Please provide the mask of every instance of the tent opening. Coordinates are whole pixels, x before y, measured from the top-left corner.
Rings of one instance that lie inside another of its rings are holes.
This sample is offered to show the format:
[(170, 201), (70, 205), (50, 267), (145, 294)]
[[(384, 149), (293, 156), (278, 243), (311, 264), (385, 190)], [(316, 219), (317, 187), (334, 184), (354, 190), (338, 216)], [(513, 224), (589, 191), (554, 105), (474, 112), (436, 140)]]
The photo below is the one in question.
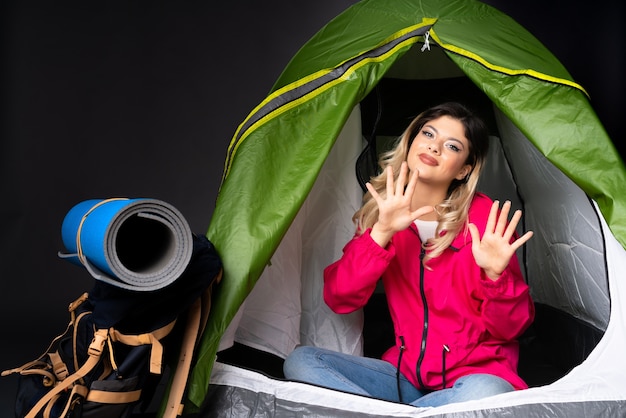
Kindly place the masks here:
[[(338, 162), (354, 166), (346, 175), (353, 177), (351, 185), (361, 197), (365, 182), (378, 171), (378, 155), (391, 147), (412, 119), (422, 110), (445, 101), (458, 101), (467, 105), (487, 123), (491, 136), (490, 157), (478, 188), (494, 199), (509, 200), (525, 214), (519, 229), (534, 230), (536, 236), (519, 251), (518, 257), (536, 305), (536, 321), (520, 340), (520, 374), (530, 386), (540, 386), (554, 382), (584, 360), (598, 343), (607, 326), (609, 310), (608, 284), (600, 222), (591, 202), (584, 193), (546, 159), (472, 81), (436, 45), (424, 53), (418, 43), (393, 65), (385, 76), (357, 107), (359, 118), (357, 156)], [(260, 371), (273, 377), (282, 378), (282, 360), (289, 353), (273, 347), (276, 339), (263, 334), (252, 324), (264, 314), (247, 303), (242, 310), (234, 345), (218, 353), (218, 361)], [(344, 326), (353, 330), (353, 343), (339, 343), (334, 345), (356, 347), (354, 351), (377, 358), (394, 342), (392, 325), (382, 287), (363, 310), (364, 317)], [(326, 330), (309, 322), (320, 321), (313, 316), (336, 315), (312, 305), (323, 303), (318, 295), (307, 297), (306, 292), (319, 293), (319, 283), (311, 288), (305, 284), (298, 285), (296, 291), (303, 293), (297, 325), (300, 335), (293, 344), (325, 344), (324, 339), (340, 339), (344, 336), (328, 336)], [(289, 231), (272, 259), (272, 266), (280, 256), (281, 248), (289, 248), (292, 263), (306, 264), (295, 251), (303, 251), (307, 246), (341, 248), (345, 242), (327, 243), (327, 239), (337, 240), (333, 233), (329, 239), (319, 233), (305, 234), (307, 220), (314, 210), (305, 203), (291, 229), (297, 228), (296, 239)], [(274, 288), (264, 292), (263, 287), (271, 287), (262, 276), (248, 299), (259, 298), (261, 294), (279, 299)], [(317, 262), (310, 276), (320, 282), (323, 265)], [(341, 209), (344, 222), (349, 222), (355, 208), (354, 201), (352, 207)], [(286, 329), (278, 324), (269, 325), (280, 333)], [(331, 162), (327, 162), (319, 178), (323, 178)], [(293, 268), (298, 271), (305, 268), (299, 265)], [(267, 298), (261, 305), (267, 306)]]
[[(533, 191), (519, 189), (515, 179), (523, 175), (526, 183), (541, 183), (543, 172), (530, 169), (513, 172), (508, 159), (516, 159), (515, 155), (506, 155), (504, 141), (513, 141), (500, 131), (496, 115), (497, 111), (487, 96), (465, 77), (424, 80), (414, 80), (388, 77), (383, 79), (361, 103), (362, 129), (368, 143), (359, 157), (356, 169), (359, 182), (364, 190), (367, 179), (379, 173), (378, 156), (389, 149), (414, 117), (423, 109), (450, 100), (458, 101), (466, 104), (482, 117), (489, 127), (492, 142), (489, 162), (481, 181), (480, 190), (494, 198), (510, 200), (526, 213), (533, 208), (524, 198)], [(576, 316), (578, 310), (568, 311), (558, 301), (547, 299), (541, 289), (533, 289), (533, 284), (554, 281), (553, 285), (576, 288), (586, 280), (586, 273), (572, 278), (579, 269), (570, 263), (577, 255), (565, 253), (552, 263), (556, 271), (544, 271), (536, 266), (545, 264), (537, 258), (537, 251), (527, 251), (524, 246), (517, 254), (526, 279), (535, 297), (536, 317), (534, 323), (520, 339), (520, 356), (519, 373), (530, 386), (540, 386), (554, 382), (586, 359), (604, 333), (606, 319), (594, 324)], [(393, 328), (382, 286), (379, 292), (375, 293), (364, 310), (364, 355), (379, 358), (394, 341)], [(554, 229), (575, 228), (580, 209), (576, 205), (586, 205), (588, 214), (583, 223), (592, 223), (594, 230), (600, 231), (600, 225), (591, 208), (592, 203), (584, 200), (561, 203), (572, 206), (566, 212), (572, 213), (570, 217), (538, 222), (542, 228), (548, 224)], [(608, 286), (601, 255), (603, 251), (599, 234), (588, 246), (597, 248), (596, 271), (590, 272), (596, 279), (592, 282)], [(563, 176), (555, 184), (556, 188), (577, 188)], [(581, 311), (585, 306), (582, 300), (567, 301), (572, 305), (581, 304), (576, 308)], [(541, 164), (549, 165), (535, 149), (532, 158), (541, 160)], [(608, 304), (603, 307), (602, 318), (608, 318)], [(551, 247), (554, 243), (541, 242), (540, 246)], [(530, 229), (525, 221), (521, 223), (523, 229)], [(568, 248), (577, 243), (561, 243)], [(527, 148), (532, 149), (532, 145), (524, 138)], [(540, 233), (538, 240), (547, 238)], [(542, 217), (538, 211), (533, 216)], [(531, 195), (530, 200), (538, 198)], [(607, 301), (603, 295), (600, 300)]]

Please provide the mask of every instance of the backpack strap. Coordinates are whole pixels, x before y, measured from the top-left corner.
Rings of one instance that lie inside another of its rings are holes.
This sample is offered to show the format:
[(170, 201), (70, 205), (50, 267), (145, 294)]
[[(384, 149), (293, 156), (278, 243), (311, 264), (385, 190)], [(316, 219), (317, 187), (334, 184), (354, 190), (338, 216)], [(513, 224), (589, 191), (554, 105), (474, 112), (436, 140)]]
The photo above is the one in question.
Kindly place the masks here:
[[(108, 330), (104, 329), (100, 329), (95, 332), (93, 340), (89, 347), (88, 352), (89, 356), (85, 363), (81, 368), (61, 382), (38, 401), (24, 418), (35, 418), (39, 411), (57, 399), (59, 394), (73, 386), (74, 383), (86, 375), (98, 364), (106, 341), (108, 337)], [(72, 397), (67, 404), (71, 403)], [(71, 393), (74, 394), (74, 388)]]
[(201, 297), (196, 300), (189, 310), (187, 322), (180, 350), (179, 360), (172, 381), (166, 406), (162, 418), (173, 418), (181, 416), (184, 410), (183, 398), (185, 391), (195, 348), (203, 332), (206, 325), (211, 306), (211, 300), (213, 285), (220, 282), (222, 277), (222, 270), (221, 268)]
[[(83, 385), (75, 385), (72, 389), (67, 401), (64, 409), (58, 417), (66, 417), (68, 413), (72, 408), (75, 402), (79, 400), (78, 396), (84, 397), (88, 392), (88, 388)], [(50, 418), (53, 416), (51, 414), (53, 406), (60, 394), (57, 394), (54, 400), (49, 403), (44, 411), (43, 418)]]
[[(57, 351), (53, 351), (53, 347), (64, 337), (70, 332), (74, 332), (73, 341), (73, 350), (74, 358), (76, 358), (76, 333), (81, 319), (91, 311), (84, 312), (76, 316), (75, 310), (88, 299), (88, 294), (84, 293), (69, 305), (68, 309), (70, 313), (71, 319), (63, 333), (55, 337), (44, 352), (35, 360), (29, 362), (17, 368), (3, 371), (0, 376), (7, 376), (14, 373), (18, 373), (22, 375), (29, 375), (38, 374), (43, 376), (43, 385), (46, 387), (54, 386), (57, 380), (62, 380), (70, 374), (66, 364), (62, 360)], [(42, 359), (47, 355), (50, 360), (51, 366)], [(80, 369), (75, 361), (74, 370)]]
[(190, 308), (182, 342), (178, 361), (169, 394), (163, 418), (176, 417), (182, 415), (184, 405), (182, 401), (186, 385), (196, 341), (198, 334), (201, 321), (201, 313), (202, 309), (199, 297)]
[(7, 376), (16, 373), (23, 375), (39, 374), (44, 376), (44, 380), (43, 383), (45, 387), (53, 386), (56, 381), (57, 375), (50, 371), (50, 367), (48, 365), (43, 359), (47, 354), (49, 357), (55, 344), (62, 338), (68, 334), (72, 328), (76, 326), (75, 319), (73, 316), (72, 321), (69, 322), (65, 331), (54, 338), (46, 350), (36, 359), (16, 368), (2, 371), (1, 376)]
[(91, 389), (85, 397), (87, 401), (90, 401), (105, 404), (129, 404), (139, 400), (141, 396), (142, 390), (140, 389), (132, 391), (120, 392), (111, 392)]
[(137, 335), (125, 335), (112, 328), (110, 336), (112, 341), (122, 343), (130, 346), (151, 345), (150, 366), (150, 372), (154, 374), (160, 374), (161, 370), (163, 353), (163, 347), (159, 340), (160, 340), (169, 334), (175, 326), (176, 319), (163, 327), (151, 332)]
[(52, 366), (52, 370), (57, 380), (63, 380), (69, 376), (69, 371), (67, 366), (57, 351), (48, 353)]
[(93, 312), (87, 311), (83, 312), (76, 316), (74, 311), (71, 311), (73, 329), (72, 340), (73, 356), (74, 366), (74, 370), (77, 370), (81, 367), (78, 363), (78, 347), (77, 343), (79, 336), (80, 322), (90, 314)]
[(49, 371), (49, 366), (46, 362), (39, 360), (36, 360), (29, 362), (20, 367), (3, 371), (1, 376), (7, 376), (14, 373), (18, 373), (22, 375), (30, 375), (37, 374), (43, 376), (43, 386), (48, 387), (53, 386), (56, 381), (56, 377), (53, 373)]

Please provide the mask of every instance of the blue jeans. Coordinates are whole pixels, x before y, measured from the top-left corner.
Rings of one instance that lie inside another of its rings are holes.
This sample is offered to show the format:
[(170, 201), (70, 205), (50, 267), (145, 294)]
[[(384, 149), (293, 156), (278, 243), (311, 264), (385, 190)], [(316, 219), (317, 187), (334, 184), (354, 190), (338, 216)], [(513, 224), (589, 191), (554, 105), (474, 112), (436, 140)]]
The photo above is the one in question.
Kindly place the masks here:
[[(284, 374), (287, 379), (309, 383), (328, 388), (395, 402), (400, 402), (398, 391), (397, 369), (391, 364), (383, 360), (356, 356), (308, 346), (303, 346), (295, 349), (286, 359), (284, 365)], [(402, 394), (402, 402), (419, 407), (433, 407), (452, 403), (478, 399), (515, 390), (513, 386), (502, 378), (488, 374), (475, 374), (465, 376), (457, 380), (451, 388), (434, 391), (419, 390), (401, 374), (399, 381), (399, 387)]]

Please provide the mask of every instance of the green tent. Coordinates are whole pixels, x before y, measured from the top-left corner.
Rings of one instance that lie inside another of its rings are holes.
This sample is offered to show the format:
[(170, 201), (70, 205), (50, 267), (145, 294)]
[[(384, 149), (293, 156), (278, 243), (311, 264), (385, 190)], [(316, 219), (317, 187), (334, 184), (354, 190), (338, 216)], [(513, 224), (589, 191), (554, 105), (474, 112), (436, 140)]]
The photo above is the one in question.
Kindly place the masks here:
[[(480, 96), (494, 113), (486, 116), (505, 152), (512, 137), (523, 138), (525, 153), (539, 155), (533, 159), (558, 171), (557, 189), (572, 187), (591, 200), (582, 199), (597, 216), (598, 256), (603, 270), (597, 273), (601, 285), (592, 284), (602, 302), (596, 313), (586, 311), (593, 300), (550, 303), (559, 286), (568, 285), (560, 275), (548, 290), (538, 284), (536, 294), (540, 302), (581, 321), (600, 333), (583, 355), (587, 357), (609, 326), (609, 309), (615, 318), (616, 295), (610, 272), (616, 269), (606, 264), (607, 240), (618, 243), (616, 251), (623, 253), (626, 242), (626, 169), (594, 111), (585, 90), (535, 37), (506, 15), (475, 0), (365, 0), (354, 5), (322, 28), (292, 59), (267, 96), (238, 127), (228, 149), (221, 188), (207, 236), (214, 243), (224, 262), (224, 277), (218, 291), (190, 381), (188, 410), (195, 410), (205, 403), (220, 342), (227, 328), (268, 265), (272, 264), (278, 248), (300, 212), (332, 150), (340, 145), (342, 131), (356, 117), (361, 139), (369, 134), (365, 129), (377, 129), (377, 139), (368, 138), (371, 146), (392, 135), (394, 130), (373, 122), (368, 113), (384, 94), (394, 97), (392, 103), (424, 108), (433, 100), (448, 98), (468, 101)], [(508, 167), (512, 183), (534, 176), (534, 184), (541, 184), (537, 167)], [(532, 196), (530, 192), (514, 191), (527, 215), (535, 207), (541, 207), (541, 196)], [(533, 241), (545, 241), (542, 250), (530, 250), (535, 254), (555, 248), (548, 232)], [(536, 258), (527, 262), (541, 265), (527, 271), (556, 269), (560, 261), (544, 264)], [(539, 208), (533, 222), (559, 229), (559, 218), (542, 221)], [(574, 286), (583, 289), (588, 280), (574, 281)], [(626, 398), (619, 398), (623, 409)], [(528, 189), (542, 189), (529, 184)]]

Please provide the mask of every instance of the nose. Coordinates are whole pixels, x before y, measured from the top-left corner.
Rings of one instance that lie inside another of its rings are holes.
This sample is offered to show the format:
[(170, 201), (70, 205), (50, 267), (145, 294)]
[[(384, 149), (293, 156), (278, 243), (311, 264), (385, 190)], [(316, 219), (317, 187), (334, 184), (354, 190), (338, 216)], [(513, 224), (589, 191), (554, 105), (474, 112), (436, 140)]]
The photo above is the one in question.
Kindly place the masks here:
[(428, 148), (428, 150), (436, 154), (437, 154), (440, 152), (439, 145), (437, 141), (429, 143)]

